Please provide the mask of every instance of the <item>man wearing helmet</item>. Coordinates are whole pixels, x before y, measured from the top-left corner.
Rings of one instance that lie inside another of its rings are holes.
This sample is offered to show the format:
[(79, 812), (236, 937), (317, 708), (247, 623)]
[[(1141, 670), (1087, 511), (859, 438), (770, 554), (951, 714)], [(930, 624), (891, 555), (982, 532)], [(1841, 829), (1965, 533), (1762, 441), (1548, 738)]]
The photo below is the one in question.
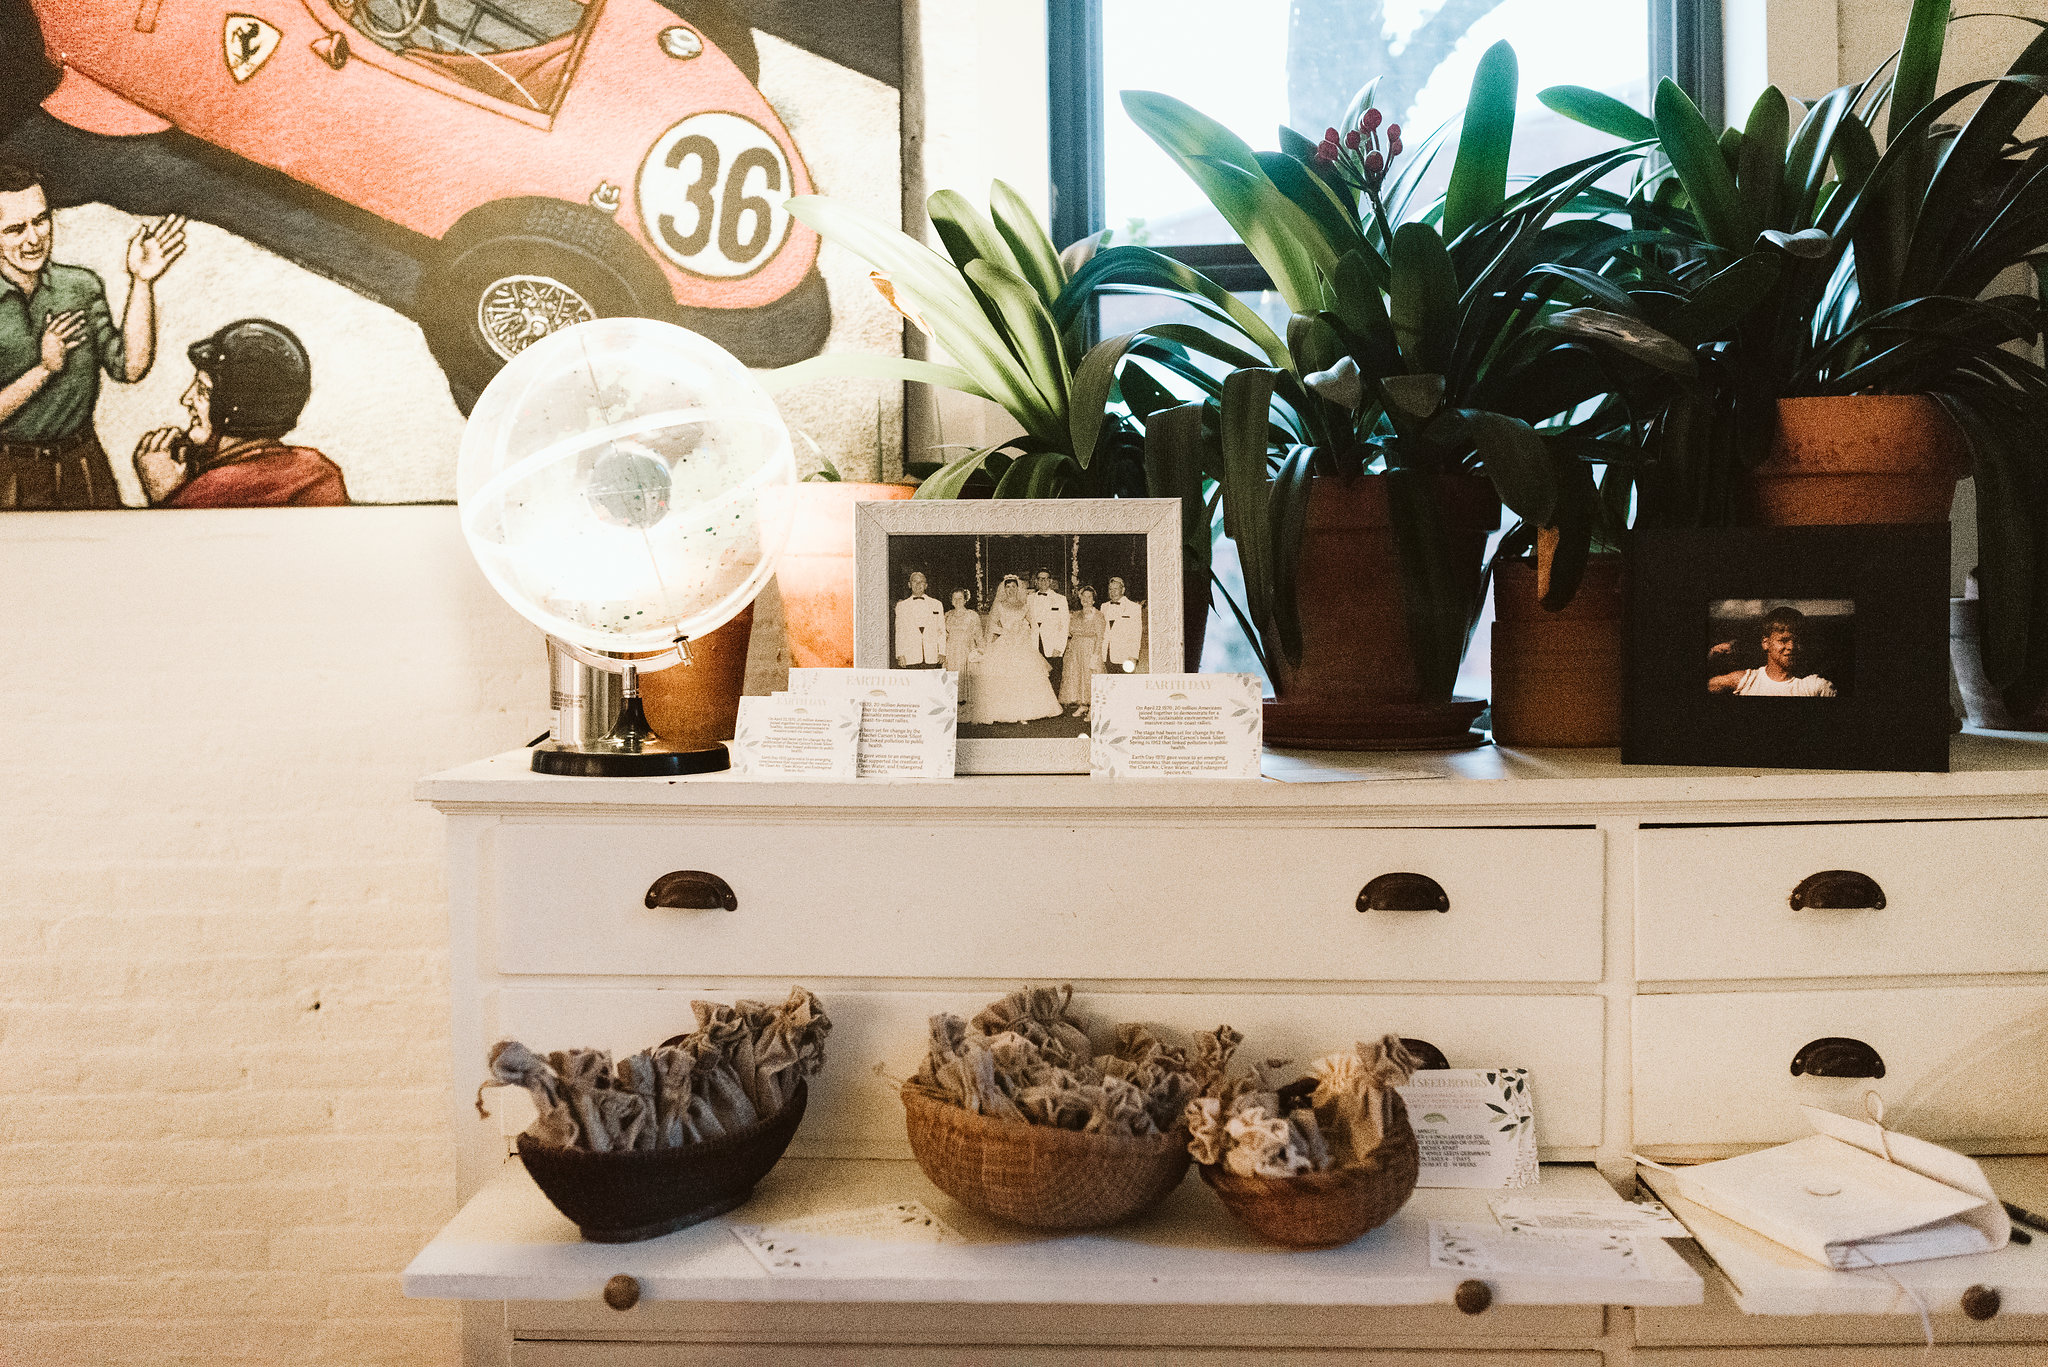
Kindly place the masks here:
[(133, 454), (136, 471), (152, 506), (196, 508), (345, 505), (349, 500), (341, 470), (316, 449), (284, 445), (282, 439), (296, 425), (310, 395), (310, 359), (296, 336), (279, 323), (249, 318), (228, 325), (188, 350), (196, 374), (181, 398), (191, 419), (185, 428), (167, 427), (145, 434)]

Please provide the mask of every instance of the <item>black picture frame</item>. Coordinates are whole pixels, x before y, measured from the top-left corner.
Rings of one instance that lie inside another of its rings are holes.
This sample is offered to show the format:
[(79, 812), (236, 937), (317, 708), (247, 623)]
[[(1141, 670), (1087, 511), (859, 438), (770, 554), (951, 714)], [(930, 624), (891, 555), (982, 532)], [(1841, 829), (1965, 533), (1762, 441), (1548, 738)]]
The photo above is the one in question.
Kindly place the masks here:
[[(1642, 529), (1635, 534), (1628, 594), (1622, 762), (1631, 764), (1947, 772), (1953, 724), (1948, 685), (1949, 527), (1937, 526), (1835, 526), (1723, 529)], [(1839, 604), (1833, 625), (1832, 668), (1845, 679), (1836, 697), (1761, 697), (1709, 691), (1715, 669), (1740, 667), (1740, 657), (1710, 657), (1712, 624), (1728, 622), (1732, 602)]]

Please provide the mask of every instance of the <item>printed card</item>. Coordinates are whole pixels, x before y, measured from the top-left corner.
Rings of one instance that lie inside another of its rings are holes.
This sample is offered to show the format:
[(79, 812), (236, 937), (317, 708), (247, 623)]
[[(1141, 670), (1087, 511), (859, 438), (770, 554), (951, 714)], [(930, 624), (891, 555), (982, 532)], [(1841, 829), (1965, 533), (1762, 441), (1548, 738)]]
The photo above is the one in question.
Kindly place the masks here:
[(902, 1201), (879, 1206), (828, 1212), (774, 1225), (733, 1225), (730, 1230), (772, 1276), (821, 1276), (871, 1274), (910, 1269), (921, 1252), (934, 1246), (966, 1244), (966, 1239), (918, 1201)]
[(808, 696), (842, 696), (856, 699), (862, 707), (856, 769), (859, 778), (950, 778), (954, 776), (958, 717), (958, 674), (940, 670), (796, 669), (790, 671), (790, 693)]
[(1619, 1233), (1660, 1238), (1689, 1238), (1691, 1234), (1658, 1201), (1580, 1200), (1520, 1196), (1491, 1198), (1488, 1204), (1501, 1229), (1508, 1233), (1549, 1232)]
[(742, 697), (731, 752), (734, 772), (742, 777), (765, 779), (830, 780), (854, 779), (861, 707), (853, 698), (828, 695), (781, 694), (770, 697)]
[(1450, 1270), (1499, 1274), (1521, 1273), (1556, 1277), (1639, 1278), (1645, 1275), (1634, 1236), (1626, 1233), (1552, 1230), (1512, 1233), (1483, 1222), (1432, 1221), (1430, 1225), (1430, 1267)]
[(1262, 744), (1262, 689), (1255, 676), (1243, 674), (1171, 674), (1127, 675), (1099, 674), (1091, 682), (1091, 773), (1098, 777), (1259, 779)]
[(1527, 1069), (1418, 1070), (1400, 1090), (1422, 1154), (1419, 1187), (1514, 1188), (1536, 1184), (1539, 1174)]

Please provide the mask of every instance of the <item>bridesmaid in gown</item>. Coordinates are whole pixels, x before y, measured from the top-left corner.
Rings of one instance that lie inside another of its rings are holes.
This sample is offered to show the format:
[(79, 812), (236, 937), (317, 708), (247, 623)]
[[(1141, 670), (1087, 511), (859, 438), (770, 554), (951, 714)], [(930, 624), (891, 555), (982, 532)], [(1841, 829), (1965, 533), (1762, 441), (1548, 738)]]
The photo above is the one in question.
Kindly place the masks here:
[(973, 680), (973, 701), (967, 720), (981, 724), (1025, 722), (1062, 715), (1063, 709), (1051, 687), (1049, 666), (1036, 647), (1021, 579), (1014, 575), (1005, 576), (985, 621), (983, 653)]
[(971, 701), (970, 670), (982, 643), (982, 620), (980, 614), (969, 607), (970, 591), (964, 588), (956, 588), (950, 595), (951, 606), (944, 619), (946, 633), (943, 657), (944, 667), (958, 675), (958, 701), (963, 707)]
[(1083, 585), (1076, 590), (1081, 606), (1071, 617), (1067, 644), (1063, 657), (1059, 698), (1062, 704), (1075, 708), (1075, 716), (1085, 717), (1089, 714), (1092, 692), (1091, 680), (1102, 668), (1106, 643), (1106, 621), (1096, 606), (1096, 594), (1091, 586)]

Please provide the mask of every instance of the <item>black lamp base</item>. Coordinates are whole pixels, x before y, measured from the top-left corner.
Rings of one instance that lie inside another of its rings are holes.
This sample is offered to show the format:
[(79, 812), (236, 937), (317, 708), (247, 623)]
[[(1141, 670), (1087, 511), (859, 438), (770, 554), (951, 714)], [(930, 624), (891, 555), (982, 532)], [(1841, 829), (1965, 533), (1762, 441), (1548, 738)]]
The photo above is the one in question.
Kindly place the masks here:
[(670, 777), (723, 771), (730, 768), (729, 752), (722, 743), (703, 748), (677, 747), (651, 736), (629, 749), (612, 742), (600, 742), (588, 747), (575, 747), (548, 739), (534, 747), (531, 767), (535, 773), (582, 777)]

